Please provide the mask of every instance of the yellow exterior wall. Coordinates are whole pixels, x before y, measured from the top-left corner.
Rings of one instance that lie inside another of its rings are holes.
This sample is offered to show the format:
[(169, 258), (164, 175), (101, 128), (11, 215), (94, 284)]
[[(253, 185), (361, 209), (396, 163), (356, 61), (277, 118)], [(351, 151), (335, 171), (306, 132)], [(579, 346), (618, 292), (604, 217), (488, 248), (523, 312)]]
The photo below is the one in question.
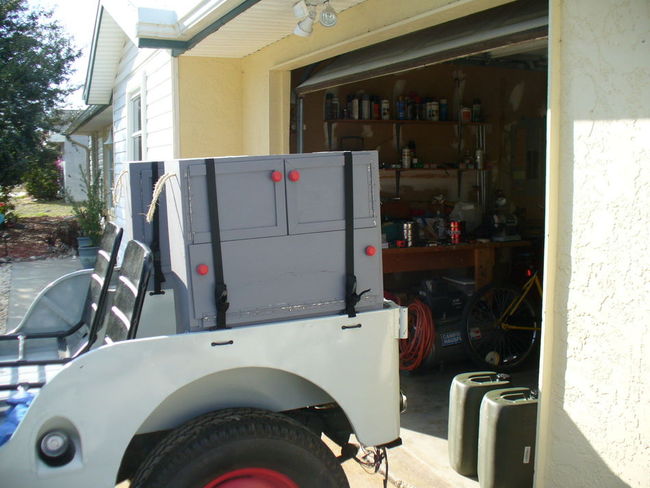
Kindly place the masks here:
[(186, 158), (213, 156), (238, 155), (242, 153), (242, 84), (241, 61), (236, 59), (208, 58), (183, 56), (178, 59), (178, 110), (180, 138), (179, 157)]
[(545, 311), (540, 380), (541, 401), (538, 421), (536, 487), (649, 487), (650, 445), (650, 320), (650, 274), (650, 241), (647, 236), (650, 222), (650, 174), (647, 169), (650, 156), (650, 108), (644, 101), (650, 100), (650, 3), (646, 0), (630, 0), (617, 4), (601, 0), (550, 0), (550, 80), (547, 183), (547, 230), (545, 270)]
[(243, 150), (248, 154), (289, 153), (290, 70), (297, 68), (353, 50), (506, 3), (511, 0), (411, 0), (400, 2), (392, 0), (367, 0), (340, 13), (336, 27), (328, 29), (316, 24), (312, 35), (307, 38), (291, 35), (243, 59)]

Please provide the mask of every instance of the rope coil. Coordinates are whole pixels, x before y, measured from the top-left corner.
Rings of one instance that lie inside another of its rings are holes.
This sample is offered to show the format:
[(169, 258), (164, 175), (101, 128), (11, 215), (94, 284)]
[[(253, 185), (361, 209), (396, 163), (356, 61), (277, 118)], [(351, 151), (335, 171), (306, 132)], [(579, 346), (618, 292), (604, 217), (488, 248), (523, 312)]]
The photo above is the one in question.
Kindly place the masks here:
[(164, 173), (158, 180), (154, 186), (154, 189), (151, 202), (146, 215), (146, 222), (151, 223), (153, 219), (156, 208), (157, 203), (161, 193), (164, 188), (165, 184), (171, 179), (176, 177), (176, 173)]
[(400, 356), (400, 370), (412, 371), (415, 370), (421, 366), (431, 351), (434, 344), (435, 332), (434, 324), (430, 308), (419, 299), (414, 299), (408, 306), (408, 315), (409, 319), (408, 330), (408, 338), (400, 340), (399, 346)]

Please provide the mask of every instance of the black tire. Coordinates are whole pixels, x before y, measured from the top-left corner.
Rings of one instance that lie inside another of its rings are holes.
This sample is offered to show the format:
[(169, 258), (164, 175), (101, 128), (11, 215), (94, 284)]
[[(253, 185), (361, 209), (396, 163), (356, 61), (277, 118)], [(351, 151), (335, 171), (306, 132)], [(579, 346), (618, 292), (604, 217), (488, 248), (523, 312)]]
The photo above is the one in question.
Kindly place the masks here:
[(344, 473), (336, 458), (320, 439), (300, 423), (283, 415), (257, 409), (231, 409), (209, 414), (191, 421), (175, 430), (154, 449), (138, 470), (131, 484), (131, 488), (215, 488), (220, 486), (219, 479), (237, 474), (243, 476), (253, 471), (269, 471), (301, 488), (350, 488)]
[[(540, 334), (540, 330), (507, 330), (497, 326), (498, 319), (511, 302), (519, 296), (521, 289), (514, 286), (493, 284), (483, 288), (471, 297), (464, 310), (461, 330), (466, 351), (474, 363), (481, 368), (503, 372), (513, 371), (521, 366), (536, 348)], [(540, 321), (536, 309), (526, 297), (508, 322), (514, 325), (529, 327), (540, 327)]]

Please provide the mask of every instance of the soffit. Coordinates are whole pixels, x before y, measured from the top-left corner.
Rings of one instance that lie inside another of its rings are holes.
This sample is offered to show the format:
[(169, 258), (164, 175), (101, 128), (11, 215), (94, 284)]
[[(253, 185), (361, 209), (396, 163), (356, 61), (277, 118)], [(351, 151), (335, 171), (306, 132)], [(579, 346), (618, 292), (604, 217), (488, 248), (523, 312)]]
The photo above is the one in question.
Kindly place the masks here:
[[(102, 0), (99, 4), (84, 92), (85, 102), (89, 105), (102, 105), (111, 103), (112, 89), (125, 42), (129, 39), (142, 47), (163, 48), (174, 48), (187, 55), (196, 56), (240, 58), (254, 52), (287, 36), (292, 35), (297, 22), (292, 9), (294, 0), (259, 0), (255, 3), (251, 0), (204, 0), (185, 10), (179, 19), (176, 14), (181, 12), (140, 8), (137, 1), (117, 0)], [(332, 7), (339, 13), (366, 0), (330, 0)], [(154, 42), (146, 47), (143, 41)]]
[(101, 131), (112, 125), (112, 105), (91, 105), (76, 117), (70, 124), (64, 132), (66, 134), (70, 134), (91, 135), (96, 132)]
[[(285, 37), (292, 35), (298, 20), (293, 15), (292, 6), (295, 1), (279, 0), (262, 0), (238, 15), (216, 31), (209, 35), (195, 46), (184, 53), (183, 55), (213, 57), (226, 57), (239, 58), (253, 53)], [(366, 0), (330, 0), (332, 7), (339, 13)]]
[(124, 32), (113, 18), (104, 8), (101, 6), (97, 16), (84, 92), (85, 102), (89, 105), (105, 105), (111, 102), (113, 85), (124, 45), (127, 38)]

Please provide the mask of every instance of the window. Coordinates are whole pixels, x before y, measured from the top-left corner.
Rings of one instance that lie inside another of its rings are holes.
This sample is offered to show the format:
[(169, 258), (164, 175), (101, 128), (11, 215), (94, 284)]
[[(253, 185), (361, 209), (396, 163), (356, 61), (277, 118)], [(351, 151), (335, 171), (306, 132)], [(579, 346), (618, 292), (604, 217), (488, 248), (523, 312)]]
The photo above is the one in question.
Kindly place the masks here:
[(105, 175), (105, 186), (104, 186), (106, 202), (109, 207), (113, 207), (113, 187), (115, 183), (115, 169), (113, 153), (113, 133), (111, 127), (106, 133), (103, 142), (103, 171)]
[(143, 156), (142, 139), (142, 99), (140, 95), (135, 95), (130, 102), (130, 116), (131, 120), (130, 127), (131, 128), (130, 135), (130, 160), (142, 160)]

